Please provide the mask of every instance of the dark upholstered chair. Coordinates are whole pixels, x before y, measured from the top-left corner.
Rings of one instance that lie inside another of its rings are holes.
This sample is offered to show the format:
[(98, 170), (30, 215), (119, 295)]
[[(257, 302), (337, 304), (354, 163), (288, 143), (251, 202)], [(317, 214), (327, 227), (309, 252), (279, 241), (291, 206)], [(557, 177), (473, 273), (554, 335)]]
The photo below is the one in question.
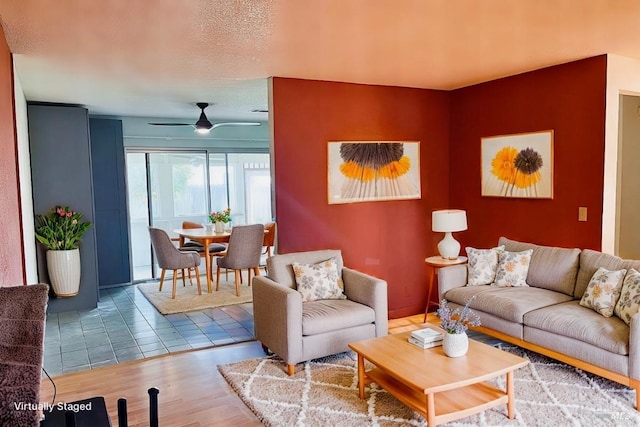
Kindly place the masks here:
[[(230, 236), (226, 255), (217, 259), (216, 280), (216, 291), (219, 291), (220, 275), (220, 269), (223, 268), (235, 270), (235, 277), (236, 295), (240, 296), (239, 286), (241, 282), (241, 270), (245, 268), (252, 270), (256, 276), (260, 275), (259, 270), (260, 259), (264, 235), (264, 228), (263, 224), (252, 224), (254, 225), (233, 226)], [(251, 279), (249, 275), (249, 286), (251, 283)]]
[(155, 252), (158, 264), (162, 269), (159, 287), (160, 292), (162, 288), (166, 270), (173, 270), (173, 276), (172, 299), (175, 299), (176, 294), (177, 274), (179, 270), (182, 272), (183, 287), (185, 284), (184, 269), (189, 269), (189, 277), (191, 281), (190, 269), (194, 269), (197, 285), (198, 294), (201, 295), (201, 288), (198, 267), (200, 264), (200, 255), (195, 251), (179, 251), (173, 244), (169, 236), (164, 230), (152, 227), (148, 227), (153, 248)]
[[(289, 375), (293, 375), (297, 363), (346, 351), (349, 343), (361, 340), (387, 335), (388, 323), (387, 298), (387, 282), (348, 268), (344, 267), (340, 250), (320, 250), (279, 255), (275, 255), (267, 259), (268, 276), (254, 277), (252, 286), (255, 336), (262, 344), (263, 348), (271, 350), (285, 361)], [(344, 286), (344, 293), (348, 299), (328, 299), (304, 302), (301, 295), (296, 289), (296, 284), (292, 263), (315, 264), (331, 259), (335, 258)]]
[[(45, 323), (49, 289), (47, 284), (26, 285), (0, 287), (0, 426), (40, 426), (39, 416), (42, 411), (32, 410), (41, 404), (40, 397), (44, 342)], [(18, 407), (17, 403), (27, 405), (27, 409)]]
[[(205, 257), (205, 249), (203, 244), (196, 241), (188, 240), (184, 242), (184, 246), (178, 248), (183, 251), (197, 251), (201, 257)], [(227, 247), (225, 244), (217, 243), (212, 243), (209, 247), (209, 251), (212, 256), (219, 256), (220, 253), (225, 251)], [(194, 229), (203, 228), (203, 225), (193, 222), (187, 221), (182, 222), (182, 229)]]

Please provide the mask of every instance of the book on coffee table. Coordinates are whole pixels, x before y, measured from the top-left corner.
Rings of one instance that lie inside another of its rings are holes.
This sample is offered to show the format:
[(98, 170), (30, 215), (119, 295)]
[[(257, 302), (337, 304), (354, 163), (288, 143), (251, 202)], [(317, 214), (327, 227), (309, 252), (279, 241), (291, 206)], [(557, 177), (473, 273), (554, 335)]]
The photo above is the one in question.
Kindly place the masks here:
[(441, 346), (443, 342), (442, 340), (438, 340), (430, 342), (422, 342), (410, 336), (408, 339), (409, 342), (414, 345), (423, 349), (426, 349), (434, 347)]
[(433, 329), (429, 328), (423, 328), (425, 329), (416, 330), (411, 332), (410, 337), (413, 338), (419, 342), (424, 344), (433, 342), (438, 341), (442, 341), (444, 337), (443, 333)]

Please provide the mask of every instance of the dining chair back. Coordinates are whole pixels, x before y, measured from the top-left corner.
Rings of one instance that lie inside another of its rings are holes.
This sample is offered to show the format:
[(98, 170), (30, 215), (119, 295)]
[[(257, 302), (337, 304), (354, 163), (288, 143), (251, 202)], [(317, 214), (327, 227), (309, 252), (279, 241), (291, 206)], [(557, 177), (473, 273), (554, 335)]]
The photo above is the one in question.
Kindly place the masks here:
[(265, 233), (263, 243), (263, 248), (262, 252), (261, 257), (260, 267), (264, 268), (266, 274), (266, 259), (272, 256), (274, 252), (276, 232), (277, 227), (275, 222), (269, 222), (264, 225)]
[(263, 244), (263, 254), (266, 254), (269, 258), (273, 253), (273, 249), (275, 244), (276, 230), (276, 222), (270, 222), (263, 225), (266, 232), (264, 235)]
[[(217, 259), (216, 284), (216, 291), (219, 291), (220, 277), (220, 269), (223, 268), (235, 270), (235, 277), (236, 295), (240, 296), (239, 287), (241, 280), (241, 270), (245, 268), (252, 270), (256, 276), (260, 274), (259, 269), (260, 260), (265, 232), (263, 224), (255, 224), (251, 225), (234, 226), (231, 231), (226, 256)], [(251, 283), (251, 277), (249, 277), (249, 286)]]
[(176, 287), (178, 271), (182, 272), (183, 287), (185, 284), (184, 270), (187, 269), (191, 282), (191, 268), (195, 271), (198, 293), (201, 294), (201, 289), (198, 268), (200, 264), (200, 255), (194, 251), (182, 251), (175, 247), (167, 233), (163, 230), (158, 228), (149, 227), (150, 239), (156, 256), (157, 262), (162, 270), (159, 287), (159, 291), (162, 291), (163, 282), (167, 270), (173, 270), (173, 278), (172, 299), (175, 299), (176, 293)]
[(182, 224), (182, 228), (185, 229), (192, 229), (203, 228), (202, 224), (201, 224), (194, 222), (188, 221), (184, 221)]

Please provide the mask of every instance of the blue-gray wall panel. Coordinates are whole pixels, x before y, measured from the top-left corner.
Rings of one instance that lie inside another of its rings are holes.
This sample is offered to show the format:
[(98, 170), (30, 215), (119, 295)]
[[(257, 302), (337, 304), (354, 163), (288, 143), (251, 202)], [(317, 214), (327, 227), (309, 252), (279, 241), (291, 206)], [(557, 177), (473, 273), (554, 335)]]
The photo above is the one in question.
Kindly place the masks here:
[(99, 285), (104, 286), (131, 282), (127, 208), (126, 202), (125, 163), (121, 120), (90, 118), (91, 151), (96, 224)]
[[(83, 219), (95, 225), (91, 166), (91, 159), (87, 109), (73, 106), (45, 105), (30, 104), (28, 108), (29, 134), (34, 211), (35, 215), (47, 213), (56, 205), (69, 206), (74, 210), (83, 214)], [(48, 312), (57, 312), (95, 308), (98, 300), (98, 285), (96, 239), (95, 227), (91, 226), (80, 243), (81, 279), (79, 294), (73, 297), (63, 298), (50, 298)], [(49, 283), (46, 265), (46, 249), (39, 244), (37, 253), (39, 281)]]

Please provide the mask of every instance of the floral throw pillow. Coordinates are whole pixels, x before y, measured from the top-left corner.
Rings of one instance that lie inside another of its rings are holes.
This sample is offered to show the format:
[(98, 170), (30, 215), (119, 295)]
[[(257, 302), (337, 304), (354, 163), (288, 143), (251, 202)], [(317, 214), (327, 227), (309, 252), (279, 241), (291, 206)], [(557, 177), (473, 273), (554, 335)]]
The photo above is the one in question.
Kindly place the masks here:
[(580, 305), (594, 310), (605, 317), (611, 317), (621, 292), (623, 279), (625, 278), (626, 269), (617, 270), (611, 271), (604, 268), (600, 267), (593, 275), (581, 300)]
[(333, 258), (316, 264), (308, 264), (292, 263), (297, 289), (302, 295), (303, 302), (307, 302), (324, 299), (347, 299), (343, 292), (344, 287), (343, 282), (338, 273), (337, 264), (336, 259)]
[(496, 275), (492, 286), (505, 287), (528, 287), (526, 280), (530, 264), (533, 248), (520, 252), (499, 251), (498, 256), (498, 265), (496, 271)]
[(624, 279), (622, 286), (620, 297), (615, 306), (614, 313), (622, 320), (629, 325), (633, 316), (640, 310), (640, 272), (632, 268), (627, 273)]
[(470, 247), (465, 248), (468, 258), (468, 262), (467, 266), (468, 270), (468, 279), (467, 286), (471, 286), (490, 285), (494, 280), (498, 264), (498, 253), (504, 250), (504, 245), (489, 249), (478, 249)]

